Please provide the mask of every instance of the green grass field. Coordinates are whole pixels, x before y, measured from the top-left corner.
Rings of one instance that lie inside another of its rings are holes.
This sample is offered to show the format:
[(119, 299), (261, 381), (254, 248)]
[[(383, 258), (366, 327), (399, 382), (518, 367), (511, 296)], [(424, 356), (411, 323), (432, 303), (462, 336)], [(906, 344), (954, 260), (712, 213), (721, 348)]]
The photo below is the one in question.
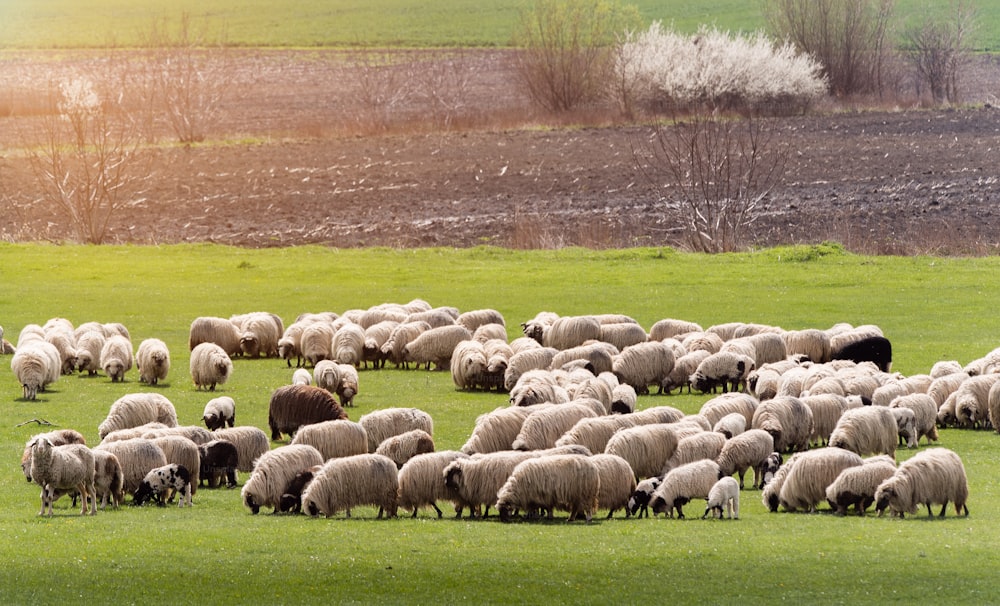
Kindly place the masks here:
[[(124, 393), (148, 390), (131, 370), (125, 384), (112, 384), (104, 377), (64, 376), (35, 402), (24, 402), (5, 356), (0, 364), (0, 502), (0, 591), (6, 604), (56, 604), (75, 600), (153, 603), (636, 603), (667, 599), (683, 603), (769, 603), (779, 600), (816, 603), (911, 602), (984, 603), (994, 600), (999, 583), (990, 572), (997, 564), (1000, 439), (993, 432), (944, 430), (939, 443), (963, 456), (971, 484), (970, 517), (927, 521), (922, 514), (905, 520), (764, 512), (757, 490), (744, 491), (740, 521), (701, 521), (698, 503), (687, 506), (688, 519), (602, 520), (587, 524), (436, 520), (428, 510), (417, 519), (375, 520), (373, 510), (361, 507), (350, 520), (249, 514), (235, 490), (198, 491), (193, 509), (127, 507), (84, 518), (60, 499), (54, 518), (38, 518), (38, 488), (25, 482), (18, 463), (25, 440), (45, 428), (19, 423), (38, 418), (83, 431), (91, 445), (110, 404)], [(847, 255), (835, 247), (785, 248), (746, 254), (707, 256), (655, 249), (514, 252), (500, 249), (342, 250), (319, 248), (248, 250), (212, 246), (124, 247), (0, 245), (0, 321), (12, 341), (24, 325), (62, 316), (77, 324), (90, 320), (123, 322), (135, 341), (154, 336), (166, 340), (174, 357), (167, 383), (155, 388), (174, 402), (181, 424), (197, 424), (210, 394), (194, 390), (188, 375), (187, 330), (193, 317), (267, 310), (291, 322), (299, 312), (348, 309), (416, 298), (465, 310), (492, 306), (504, 313), (512, 339), (519, 323), (543, 309), (566, 314), (616, 312), (630, 314), (646, 327), (667, 316), (711, 324), (737, 320), (777, 324), (786, 328), (827, 327), (837, 322), (879, 324), (895, 344), (895, 370), (908, 374), (926, 372), (937, 359), (973, 360), (997, 346), (1000, 323), (994, 308), (1000, 296), (999, 259), (884, 258)], [(389, 370), (361, 372), (361, 390), (350, 418), (386, 406), (416, 406), (434, 416), (437, 449), (459, 448), (478, 414), (506, 404), (504, 395), (458, 392), (447, 373)], [(236, 399), (239, 423), (266, 427), (267, 402), (272, 389), (289, 382), (292, 371), (278, 360), (236, 360), (234, 378), (219, 391)], [(708, 396), (642, 396), (639, 406), (670, 405), (695, 413)]]
[[(177, 20), (182, 13), (190, 15), (199, 31), (206, 29), (207, 40), (225, 39), (229, 44), (244, 46), (302, 47), (321, 46), (509, 46), (518, 11), (525, 0), (380, 0), (358, 1), (298, 0), (277, 4), (260, 0), (224, 0), (207, 4), (191, 0), (5, 0), (0, 3), (0, 48), (66, 48), (137, 44), (157, 19)], [(764, 25), (757, 2), (743, 0), (634, 0), (644, 18), (673, 24), (682, 31), (695, 31), (702, 24), (713, 24), (727, 30), (754, 30)], [(980, 29), (977, 48), (995, 49), (1000, 41), (1000, 1), (980, 1)], [(928, 4), (922, 0), (898, 0), (897, 13), (904, 20), (924, 13)]]

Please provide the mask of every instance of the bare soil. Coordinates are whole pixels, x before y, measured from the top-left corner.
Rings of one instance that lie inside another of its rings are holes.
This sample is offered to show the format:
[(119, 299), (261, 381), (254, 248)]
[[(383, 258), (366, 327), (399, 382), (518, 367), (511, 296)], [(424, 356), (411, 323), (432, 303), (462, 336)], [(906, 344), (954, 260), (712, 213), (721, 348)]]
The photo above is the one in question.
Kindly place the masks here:
[[(632, 149), (650, 135), (647, 127), (623, 126), (540, 128), (530, 103), (515, 91), (505, 51), (470, 51), (455, 59), (470, 75), (460, 82), (449, 114), (428, 110), (418, 91), (386, 111), (385, 133), (371, 135), (371, 118), (358, 94), (359, 68), (321, 51), (238, 51), (224, 60), (232, 92), (212, 126), (209, 145), (158, 147), (149, 186), (140, 199), (115, 215), (107, 241), (140, 243), (213, 242), (252, 247), (315, 243), (334, 246), (470, 246), (485, 244), (518, 247), (682, 245), (683, 210), (669, 198), (666, 183), (654, 183), (637, 170)], [(1000, 70), (991, 58), (978, 61), (967, 95), (968, 108), (823, 111), (778, 120), (782, 139), (793, 149), (781, 187), (762, 205), (747, 245), (763, 246), (836, 240), (855, 251), (887, 253), (990, 254), (1000, 243), (1000, 113), (991, 94), (1000, 89)], [(68, 240), (73, 229), (44, 198), (15, 141), (16, 120), (31, 120), (16, 113), (0, 119), (0, 146), (0, 240)], [(88, 58), (50, 59), (7, 57), (8, 88), (74, 69)], [(417, 57), (407, 67), (411, 82), (430, 72), (426, 58)]]

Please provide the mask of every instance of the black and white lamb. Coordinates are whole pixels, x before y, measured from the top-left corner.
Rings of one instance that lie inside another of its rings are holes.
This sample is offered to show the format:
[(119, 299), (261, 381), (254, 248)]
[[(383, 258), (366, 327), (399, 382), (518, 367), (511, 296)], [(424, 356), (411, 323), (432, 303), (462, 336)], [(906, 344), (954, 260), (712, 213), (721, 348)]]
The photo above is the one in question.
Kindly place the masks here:
[(204, 409), (202, 419), (209, 431), (213, 431), (226, 427), (233, 427), (235, 424), (235, 401), (230, 397), (226, 396), (210, 399)]
[(662, 477), (658, 476), (655, 476), (639, 481), (627, 503), (626, 510), (629, 515), (634, 515), (639, 518), (648, 517), (649, 513), (648, 508), (650, 502), (655, 491), (662, 482)]
[(188, 469), (182, 465), (172, 463), (167, 465), (153, 469), (144, 477), (139, 487), (133, 495), (133, 505), (140, 506), (150, 500), (160, 506), (164, 506), (174, 493), (179, 494), (178, 507), (192, 506), (192, 480)]

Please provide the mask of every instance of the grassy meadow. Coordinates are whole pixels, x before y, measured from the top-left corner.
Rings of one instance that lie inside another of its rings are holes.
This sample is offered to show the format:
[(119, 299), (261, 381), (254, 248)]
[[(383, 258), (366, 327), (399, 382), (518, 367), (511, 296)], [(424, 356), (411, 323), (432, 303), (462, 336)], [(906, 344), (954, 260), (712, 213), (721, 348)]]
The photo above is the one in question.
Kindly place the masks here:
[[(58, 48), (97, 47), (113, 44), (130, 46), (138, 44), (155, 20), (175, 20), (185, 12), (208, 40), (222, 40), (237, 46), (295, 47), (332, 46), (507, 46), (523, 0), (376, 0), (360, 1), (298, 0), (277, 4), (263, 0), (222, 0), (208, 4), (191, 0), (5, 0), (0, 3), (0, 48)], [(725, 30), (754, 30), (764, 25), (758, 2), (742, 0), (632, 0), (645, 19), (673, 23), (680, 31), (693, 32), (702, 24), (714, 24)], [(978, 49), (996, 49), (1000, 39), (1000, 1), (986, 0), (979, 2), (980, 18)], [(903, 22), (941, 6), (921, 0), (898, 0), (895, 7)]]
[[(222, 603), (636, 603), (669, 598), (680, 603), (757, 603), (791, 600), (817, 603), (937, 601), (980, 604), (994, 599), (997, 583), (989, 571), (997, 566), (1000, 439), (993, 432), (942, 430), (940, 444), (962, 455), (970, 481), (970, 517), (928, 521), (924, 513), (904, 520), (765, 512), (755, 489), (743, 492), (740, 521), (701, 520), (697, 501), (685, 508), (689, 519), (600, 519), (591, 524), (531, 523), (437, 519), (426, 510), (416, 519), (374, 520), (374, 509), (356, 508), (354, 518), (314, 519), (303, 516), (250, 515), (235, 490), (199, 490), (193, 509), (124, 507), (83, 518), (61, 498), (53, 518), (38, 518), (38, 488), (25, 482), (18, 463), (25, 440), (46, 428), (25, 421), (40, 419), (82, 431), (92, 446), (110, 403), (125, 393), (156, 389), (174, 402), (181, 424), (198, 424), (209, 393), (195, 391), (188, 374), (187, 331), (193, 317), (267, 310), (291, 322), (300, 312), (359, 308), (417, 298), (466, 310), (492, 306), (504, 313), (512, 339), (520, 323), (544, 309), (564, 314), (615, 312), (630, 314), (646, 327), (667, 316), (711, 324), (737, 320), (777, 324), (786, 328), (827, 327), (837, 322), (879, 324), (894, 343), (894, 369), (906, 374), (926, 372), (937, 359), (971, 360), (994, 348), (1000, 339), (998, 259), (887, 258), (849, 255), (834, 246), (783, 248), (743, 254), (709, 256), (677, 253), (669, 249), (514, 251), (497, 249), (339, 250), (316, 247), (250, 250), (214, 246), (106, 247), (1, 244), (0, 255), (0, 322), (13, 342), (24, 325), (62, 316), (77, 324), (90, 320), (123, 322), (135, 342), (154, 336), (168, 342), (174, 363), (166, 383), (152, 389), (139, 383), (134, 369), (120, 385), (103, 377), (64, 376), (35, 402), (23, 401), (6, 356), (0, 360), (0, 524), (0, 590), (7, 604), (65, 603), (79, 599), (123, 602)], [(506, 403), (505, 395), (456, 392), (448, 373), (387, 369), (363, 371), (352, 419), (381, 406), (415, 406), (434, 416), (437, 449), (459, 448), (470, 433), (476, 416)], [(236, 360), (233, 379), (218, 391), (237, 400), (237, 422), (266, 428), (267, 402), (272, 389), (289, 382), (292, 371), (281, 360)], [(695, 413), (708, 396), (640, 397), (640, 408), (668, 404)]]

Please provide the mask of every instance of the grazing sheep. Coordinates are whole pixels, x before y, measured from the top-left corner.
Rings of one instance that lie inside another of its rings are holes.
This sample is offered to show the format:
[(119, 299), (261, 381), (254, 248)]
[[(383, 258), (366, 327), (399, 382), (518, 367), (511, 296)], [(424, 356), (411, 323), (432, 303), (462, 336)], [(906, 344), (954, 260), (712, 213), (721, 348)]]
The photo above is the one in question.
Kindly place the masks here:
[(927, 395), (931, 396), (934, 401), (936, 407), (939, 408), (950, 395), (956, 391), (963, 382), (969, 378), (968, 374), (964, 372), (958, 372), (935, 378), (932, 382), (927, 391)]
[(479, 327), (490, 324), (505, 326), (505, 321), (501, 313), (494, 309), (480, 309), (465, 312), (460, 314), (455, 320), (457, 324), (463, 326), (471, 333), (475, 332)]
[(312, 375), (313, 379), (312, 383), (317, 387), (324, 389), (331, 393), (335, 393), (340, 384), (340, 364), (333, 360), (320, 360), (315, 363)]
[(917, 448), (917, 436), (914, 410), (907, 408), (895, 408), (890, 408), (897, 426), (897, 433), (900, 445), (905, 444), (909, 448)]
[(510, 450), (527, 416), (534, 411), (535, 407), (502, 407), (493, 411), (480, 415), (476, 420), (472, 433), (460, 450), (468, 455)]
[(898, 430), (897, 423), (892, 411), (888, 407), (874, 406), (866, 406), (845, 411), (842, 415), (830, 437), (829, 445), (849, 450), (860, 455), (884, 454), (894, 457), (897, 443)]
[(482, 378), (486, 371), (487, 359), (485, 347), (481, 342), (473, 340), (459, 342), (454, 349), (450, 363), (450, 368), (453, 381), (457, 388), (461, 390), (476, 389), (482, 382)]
[(80, 432), (70, 429), (63, 429), (34, 435), (26, 442), (22, 455), (21, 464), (22, 470), (28, 482), (33, 481), (30, 473), (32, 457), (31, 456), (33, 443), (39, 439), (44, 438), (48, 440), (53, 446), (60, 446), (68, 444), (85, 444), (85, 438)]
[(611, 395), (611, 399), (610, 412), (614, 414), (625, 415), (633, 413), (637, 404), (637, 395), (636, 390), (630, 385), (624, 383), (613, 388)]
[(530, 371), (523, 375), (516, 385), (510, 391), (510, 405), (515, 406), (527, 406), (544, 403), (565, 403), (569, 401), (569, 395), (565, 388), (559, 385), (554, 374), (549, 371)]
[(201, 426), (189, 425), (191, 426), (184, 426), (157, 428), (148, 429), (138, 437), (155, 440), (155, 439), (167, 436), (179, 436), (187, 439), (197, 444), (204, 444), (214, 439), (214, 434)]
[(672, 518), (675, 509), (679, 518), (685, 518), (681, 507), (696, 498), (707, 498), (712, 488), (720, 478), (719, 466), (714, 460), (704, 459), (683, 465), (673, 469), (665, 475), (660, 485), (653, 494), (650, 507), (656, 515), (663, 513)]
[(937, 423), (942, 427), (947, 427), (960, 426), (955, 411), (956, 393), (953, 393), (947, 397), (938, 410), (937, 417)]
[(487, 360), (486, 369), (481, 379), (481, 387), (486, 390), (497, 389), (498, 391), (504, 389), (504, 379), (510, 360), (514, 354), (514, 350), (505, 340), (497, 339), (490, 339), (483, 343)]
[(737, 436), (746, 431), (747, 425), (746, 419), (744, 415), (735, 411), (724, 416), (714, 424), (712, 431), (720, 433), (727, 439)]
[(892, 364), (892, 348), (889, 340), (881, 336), (870, 336), (857, 341), (851, 342), (838, 348), (835, 344), (835, 339), (831, 344), (833, 351), (831, 360), (850, 360), (858, 363), (866, 361), (874, 362), (882, 372), (889, 372)]
[(587, 405), (570, 403), (543, 408), (532, 413), (525, 419), (519, 432), (512, 444), (512, 450), (541, 450), (554, 447), (557, 440), (580, 420), (584, 418), (599, 416)]
[(986, 425), (989, 421), (989, 393), (994, 384), (1000, 381), (1000, 372), (975, 376), (963, 381), (955, 393), (955, 414), (960, 425), (976, 428)]
[(657, 385), (662, 390), (662, 382), (667, 379), (674, 365), (674, 355), (670, 348), (661, 341), (651, 341), (628, 347), (613, 359), (612, 371), (618, 378), (621, 383), (631, 385), (637, 393), (643, 395), (649, 393), (648, 385)]
[(333, 360), (340, 364), (349, 365), (356, 367), (360, 365), (364, 357), (365, 329), (358, 324), (348, 323), (337, 330), (333, 338)]
[(227, 488), (233, 488), (237, 486), (237, 469), (239, 465), (239, 455), (236, 445), (228, 440), (217, 439), (198, 446), (200, 462), (199, 477), (199, 484), (204, 480), (209, 488), (216, 488), (225, 479)]
[(230, 320), (218, 317), (199, 317), (192, 321), (189, 334), (189, 351), (193, 352), (196, 347), (203, 343), (212, 343), (221, 347), (228, 356), (236, 356), (242, 354), (242, 349), (240, 345), (240, 335), (238, 327)]
[(775, 369), (770, 364), (763, 368), (757, 369), (748, 375), (747, 383), (749, 393), (753, 394), (757, 399), (761, 401), (773, 398), (777, 395), (782, 379), (782, 374)]
[(704, 350), (696, 350), (676, 358), (673, 368), (665, 379), (660, 383), (660, 393), (670, 394), (675, 388), (682, 392), (686, 386), (689, 394), (691, 389), (690, 378), (696, 372), (698, 365), (702, 363), (711, 353)]
[[(426, 321), (408, 321), (398, 325), (392, 332), (389, 338), (381, 348), (384, 355), (393, 363), (396, 368), (404, 367), (408, 368), (408, 363), (404, 360), (403, 351), (404, 347), (424, 332), (436, 326), (431, 324)], [(441, 324), (440, 326), (454, 325), (453, 321), (447, 324)]]
[(328, 360), (333, 358), (333, 340), (335, 332), (331, 323), (325, 322), (314, 322), (304, 328), (301, 335), (301, 348), (302, 356), (307, 364), (314, 366), (321, 360)]
[(96, 499), (100, 500), (99, 508), (103, 510), (109, 502), (116, 508), (120, 506), (123, 500), (124, 493), (123, 489), (124, 477), (121, 465), (116, 456), (109, 452), (97, 449), (93, 449), (95, 469), (94, 484)]
[(841, 516), (846, 515), (847, 509), (853, 505), (856, 514), (860, 516), (864, 515), (866, 509), (875, 502), (875, 494), (879, 485), (895, 473), (896, 467), (895, 461), (886, 456), (879, 456), (864, 460), (862, 465), (845, 469), (838, 475), (834, 482), (829, 485), (826, 491), (826, 498), (831, 507)]
[(605, 453), (618, 455), (625, 459), (630, 465), (636, 478), (645, 478), (659, 474), (676, 449), (679, 441), (673, 424), (663, 423), (624, 428), (617, 431), (608, 441)]
[(598, 453), (590, 457), (590, 461), (597, 467), (599, 474), (598, 509), (608, 509), (607, 519), (611, 519), (616, 511), (625, 508), (627, 517), (631, 517), (627, 507), (637, 486), (636, 481), (628, 462), (618, 456)]
[[(600, 321), (592, 316), (566, 316), (557, 318), (543, 331), (541, 343), (544, 347), (550, 347), (560, 350), (565, 350), (579, 346), (590, 340), (599, 340), (600, 334)], [(533, 334), (528, 335), (526, 328), (525, 336), (533, 336)]]
[(311, 446), (300, 444), (282, 446), (266, 452), (259, 457), (254, 464), (253, 471), (241, 490), (241, 497), (245, 506), (255, 515), (259, 513), (261, 507), (270, 507), (277, 512), (286, 487), (298, 472), (323, 463), (321, 453)]
[(89, 377), (97, 374), (100, 369), (100, 355), (106, 340), (103, 332), (91, 331), (86, 331), (79, 335), (76, 342), (77, 356), (77, 369), (80, 373), (86, 371)]
[(18, 382), (22, 387), (22, 395), (25, 400), (36, 400), (38, 391), (44, 391), (45, 386), (53, 382), (59, 375), (59, 369), (57, 365), (54, 369), (52, 357), (45, 350), (44, 346), (39, 342), (32, 342), (26, 345), (20, 346), (11, 359), (11, 368)]
[(239, 343), (242, 354), (248, 358), (267, 357), (279, 357), (278, 344), (284, 332), (283, 322), (277, 315), (266, 312), (254, 312), (238, 318), (231, 318), (232, 322), (239, 319), (238, 325), (240, 333)]
[(928, 374), (934, 379), (940, 378), (948, 375), (962, 372), (962, 366), (958, 361), (952, 360), (947, 361), (939, 361), (934, 364)]
[(279, 505), (275, 512), (290, 513), (297, 513), (301, 512), (302, 506), (302, 493), (322, 467), (322, 465), (316, 465), (307, 469), (297, 472), (294, 477), (290, 480), (283, 492), (280, 499)]
[(187, 469), (194, 486), (191, 494), (197, 491), (197, 487), (200, 483), (200, 474), (201, 464), (199, 446), (189, 438), (179, 435), (164, 435), (150, 439), (163, 451), (168, 464), (176, 464), (181, 465)]
[(282, 434), (293, 434), (301, 426), (319, 422), (347, 418), (347, 414), (328, 391), (314, 386), (290, 385), (277, 388), (271, 395), (268, 413), (268, 424), (271, 431), (271, 441), (280, 440)]
[(412, 517), (416, 519), (419, 508), (430, 506), (436, 511), (438, 519), (444, 515), (437, 505), (437, 501), (449, 501), (454, 504), (456, 513), (461, 514), (461, 500), (456, 491), (448, 487), (444, 479), (443, 470), (455, 460), (468, 458), (468, 455), (458, 451), (449, 450), (422, 454), (412, 457), (398, 470), (398, 506), (407, 510), (412, 509)]
[(667, 423), (676, 423), (685, 417), (684, 413), (676, 408), (668, 406), (656, 406), (638, 411), (629, 416), (638, 424)]
[(713, 517), (724, 518), (724, 509), (728, 511), (728, 515), (729, 519), (738, 519), (739, 515), (739, 494), (741, 489), (735, 479), (729, 476), (718, 479), (709, 492), (705, 510), (702, 519), (708, 516), (709, 512), (713, 512)]
[(458, 316), (458, 310), (455, 308), (437, 308), (409, 314), (402, 323), (423, 323), (428, 325), (427, 328), (454, 325)]
[(790, 513), (800, 509), (809, 512), (814, 512), (818, 504), (826, 500), (827, 487), (835, 481), (842, 471), (850, 467), (861, 466), (864, 461), (855, 453), (841, 448), (831, 446), (797, 453), (787, 462), (788, 472), (781, 483), (777, 501)]
[(435, 447), (432, 435), (421, 429), (416, 429), (386, 438), (376, 449), (375, 454), (386, 456), (394, 462), (397, 468), (401, 468), (409, 459), (416, 455), (434, 452)]
[(658, 476), (654, 476), (638, 482), (630, 498), (626, 507), (626, 511), (629, 516), (635, 515), (640, 518), (649, 516), (648, 506), (651, 500), (653, 494), (662, 481), (662, 477)]
[(534, 318), (521, 324), (522, 331), (525, 337), (535, 341), (537, 344), (541, 345), (544, 339), (544, 333), (548, 331), (556, 320), (560, 317), (557, 313), (545, 311), (537, 312)]
[(339, 419), (304, 425), (296, 431), (291, 444), (306, 444), (314, 447), (322, 454), (324, 461), (333, 458), (350, 456), (368, 453), (368, 441), (366, 432), (360, 424), (346, 419)]
[(746, 382), (748, 376), (755, 368), (753, 359), (745, 355), (727, 351), (721, 351), (705, 358), (698, 366), (689, 379), (692, 388), (705, 393), (714, 392), (716, 387), (721, 386), (724, 393), (731, 391), (738, 391), (741, 386), (745, 392), (747, 388)]
[(140, 376), (140, 382), (152, 385), (156, 385), (159, 381), (165, 380), (170, 368), (170, 357), (168, 349), (165, 343), (159, 339), (150, 338), (141, 342), (135, 356), (136, 363)]
[(173, 404), (164, 395), (157, 393), (136, 393), (123, 396), (112, 404), (105, 419), (98, 427), (98, 433), (102, 439), (113, 431), (137, 427), (149, 423), (161, 423), (169, 427), (177, 427), (177, 415)]
[(346, 511), (346, 516), (351, 517), (351, 508), (362, 505), (379, 506), (378, 518), (396, 516), (398, 504), (398, 479), (396, 465), (387, 457), (377, 454), (362, 454), (344, 458), (335, 458), (325, 462), (303, 491), (301, 497), (301, 509), (313, 517), (323, 514), (328, 519), (342, 509)]
[[(788, 354), (783, 336), (780, 334), (772, 332), (761, 332), (761, 333), (744, 337), (752, 346), (754, 351), (753, 359), (757, 368), (765, 364), (775, 363), (788, 358)], [(725, 351), (725, 347), (721, 351)]]
[(62, 331), (54, 331), (46, 334), (45, 341), (52, 345), (58, 353), (60, 362), (59, 366), (60, 374), (66, 375), (71, 374), (75, 371), (77, 363), (77, 351), (75, 347), (72, 332), (66, 333)]
[(262, 455), (270, 449), (270, 443), (267, 434), (259, 428), (251, 426), (238, 426), (240, 427), (225, 428), (214, 431), (213, 434), (216, 439), (231, 441), (237, 448), (238, 456), (237, 470), (244, 473), (253, 471), (255, 461)]
[(607, 343), (594, 341), (582, 345), (559, 351), (552, 358), (550, 369), (568, 369), (572, 363), (580, 363), (595, 376), (603, 372), (610, 372), (613, 368), (613, 358), (620, 353), (615, 347)]
[(830, 361), (832, 353), (830, 335), (824, 331), (816, 329), (806, 329), (804, 330), (795, 330), (783, 332), (787, 355), (793, 355), (800, 354), (805, 356), (811, 361), (818, 364), (823, 364)]
[(303, 368), (297, 368), (293, 373), (291, 385), (311, 385), (313, 381), (313, 375), (309, 373), (309, 371)]
[(509, 359), (507, 368), (504, 375), (504, 388), (508, 391), (514, 388), (523, 374), (532, 370), (540, 370), (549, 368), (558, 350), (551, 348), (538, 347), (517, 352)]
[(76, 490), (81, 496), (82, 506), (81, 515), (87, 515), (87, 502), (89, 497), (91, 504), (91, 515), (96, 514), (96, 492), (94, 484), (95, 467), (94, 456), (89, 448), (82, 444), (68, 444), (56, 446), (47, 437), (41, 436), (32, 440), (31, 447), (32, 451), (30, 473), (31, 479), (42, 488), (41, 495), (41, 509), (38, 515), (53, 515), (53, 503), (62, 491)]
[(122, 489), (124, 493), (135, 493), (145, 476), (150, 470), (167, 464), (166, 457), (162, 449), (151, 440), (140, 438), (135, 438), (111, 442), (103, 442), (94, 448), (100, 450), (114, 454), (121, 466), (123, 477)]
[(164, 506), (171, 491), (175, 491), (181, 495), (178, 501), (178, 507), (192, 506), (192, 478), (186, 466), (172, 463), (152, 470), (146, 475), (133, 496), (133, 505), (140, 506), (151, 499), (159, 506)]
[(753, 417), (759, 402), (753, 397), (748, 394), (733, 392), (714, 397), (703, 403), (699, 410), (699, 414), (705, 417), (713, 427), (723, 417), (731, 413), (737, 412), (744, 416), (747, 428), (751, 426)]
[(414, 339), (405, 345), (402, 350), (402, 358), (404, 362), (413, 363), (419, 365), (424, 364), (428, 371), (434, 365), (436, 370), (448, 370), (452, 355), (458, 343), (472, 339), (472, 333), (462, 325), (454, 325), (430, 329), (421, 333)]
[(761, 429), (750, 429), (726, 441), (716, 458), (722, 476), (730, 476), (734, 473), (738, 473), (740, 490), (744, 488), (744, 478), (747, 470), (752, 468), (754, 472), (754, 485), (758, 488), (763, 488), (765, 484), (764, 465), (774, 450), (774, 440), (770, 433)]
[(709, 459), (716, 460), (726, 442), (726, 438), (720, 433), (708, 431), (702, 431), (680, 439), (674, 453), (664, 466), (661, 475), (665, 474), (671, 470), (685, 464), (703, 459)]
[(667, 338), (671, 338), (690, 333), (696, 333), (704, 332), (702, 327), (696, 323), (688, 321), (668, 318), (657, 321), (649, 330), (649, 341), (661, 341)]
[(594, 513), (597, 509), (600, 485), (600, 472), (590, 458), (576, 455), (552, 455), (525, 460), (518, 464), (497, 494), (496, 508), (502, 521), (506, 522), (511, 520), (513, 509), (525, 511), (530, 519), (539, 508), (546, 511), (548, 519), (552, 520), (556, 507), (570, 512), (568, 521), (573, 522), (581, 513), (589, 523)]
[(612, 345), (619, 350), (623, 350), (628, 347), (634, 345), (647, 342), (649, 340), (646, 332), (641, 326), (635, 323), (625, 322), (627, 323), (617, 323), (601, 324), (599, 334), (598, 340)]
[(167, 428), (166, 424), (155, 422), (150, 422), (139, 426), (112, 431), (102, 438), (102, 442), (111, 442), (143, 437), (148, 432)]
[(416, 429), (420, 429), (433, 436), (433, 421), (429, 414), (416, 408), (388, 408), (373, 411), (362, 416), (359, 420), (359, 424), (365, 429), (368, 441), (368, 453), (374, 453), (379, 445), (390, 437)]
[(227, 426), (232, 428), (235, 424), (235, 402), (232, 397), (223, 396), (209, 400), (205, 406), (202, 419), (209, 431), (213, 431)]
[(799, 399), (789, 396), (779, 396), (770, 400), (763, 402), (756, 408), (750, 426), (756, 429), (763, 429), (772, 435), (774, 439), (774, 450), (781, 452), (796, 450), (804, 450), (808, 448), (813, 422), (811, 410)]
[(951, 450), (943, 448), (929, 448), (916, 454), (901, 464), (892, 476), (881, 483), (875, 493), (876, 510), (881, 516), (888, 507), (893, 515), (904, 517), (906, 513), (915, 514), (920, 504), (924, 504), (927, 508), (929, 518), (933, 516), (931, 505), (936, 503), (943, 504), (938, 517), (944, 517), (949, 502), (954, 502), (956, 515), (970, 515), (967, 505), (968, 495), (968, 484), (964, 466), (959, 456)]
[(389, 339), (395, 327), (399, 325), (399, 322), (391, 321), (381, 321), (365, 329), (365, 336), (363, 350), (362, 361), (367, 368), (367, 363), (371, 363), (373, 368), (377, 369), (383, 368), (386, 361), (389, 358), (388, 353), (382, 352), (382, 347)]
[(218, 345), (206, 342), (198, 345), (192, 350), (190, 360), (190, 373), (197, 390), (206, 387), (210, 391), (215, 391), (216, 386), (226, 383), (232, 374), (233, 368), (232, 362), (228, 354)]
[(800, 400), (811, 410), (813, 422), (811, 434), (809, 440), (810, 445), (826, 446), (831, 434), (844, 411), (849, 407), (845, 396), (833, 394), (814, 395), (804, 396)]

